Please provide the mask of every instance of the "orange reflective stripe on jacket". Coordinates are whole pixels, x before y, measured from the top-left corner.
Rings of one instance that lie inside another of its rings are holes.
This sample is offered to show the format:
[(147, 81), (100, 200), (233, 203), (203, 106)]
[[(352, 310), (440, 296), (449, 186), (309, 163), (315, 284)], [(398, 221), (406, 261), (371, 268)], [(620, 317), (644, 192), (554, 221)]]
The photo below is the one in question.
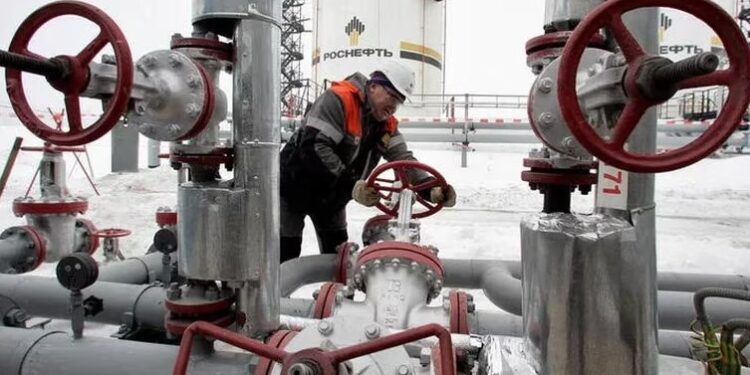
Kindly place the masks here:
[[(357, 137), (362, 137), (361, 112), (361, 102), (359, 89), (352, 83), (348, 81), (340, 81), (338, 82), (333, 82), (331, 89), (341, 100), (343, 105), (345, 118), (345, 129), (347, 134)], [(390, 134), (396, 133), (398, 121), (392, 116), (386, 120), (386, 131)]]

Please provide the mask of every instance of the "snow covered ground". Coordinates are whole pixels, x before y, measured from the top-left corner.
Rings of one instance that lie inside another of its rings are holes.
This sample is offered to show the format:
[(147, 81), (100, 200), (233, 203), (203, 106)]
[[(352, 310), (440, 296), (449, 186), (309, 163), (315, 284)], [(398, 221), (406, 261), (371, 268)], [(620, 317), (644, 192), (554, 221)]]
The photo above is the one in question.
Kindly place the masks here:
[[(665, 271), (743, 274), (750, 263), (750, 162), (750, 156), (734, 154), (705, 160), (679, 171), (657, 175), (656, 183), (658, 270)], [(422, 242), (438, 246), (444, 258), (475, 258), (520, 259), (520, 238), (519, 223), (524, 215), (540, 211), (543, 197), (520, 180), (522, 160), (534, 145), (477, 145), (468, 157), (468, 168), (461, 168), (461, 153), (451, 145), (419, 143), (410, 145), (420, 160), (438, 169), (455, 188), (458, 194), (458, 203), (455, 208), (447, 209), (422, 221)], [(85, 217), (90, 218), (99, 228), (118, 227), (132, 230), (133, 234), (120, 242), (126, 256), (136, 256), (144, 253), (150, 244), (155, 230), (154, 213), (159, 206), (174, 206), (176, 202), (176, 173), (165, 164), (155, 169), (145, 168), (146, 140), (141, 138), (140, 173), (110, 174), (110, 139), (106, 136), (87, 146), (101, 195), (97, 197), (71, 155), (66, 155), (70, 192), (89, 198), (90, 208)], [(40, 153), (22, 152), (19, 156), (7, 187), (0, 198), (0, 229), (24, 224), (24, 220), (13, 216), (11, 209), (12, 199), (24, 195), (40, 159)], [(0, 144), (0, 162), (4, 163), (15, 136), (24, 137), (24, 145), (42, 145), (40, 141), (20, 125), (6, 120), (0, 127), (4, 136)], [(375, 209), (361, 207), (353, 203), (348, 206), (349, 238), (360, 243), (362, 226), (367, 219), (377, 214)], [(575, 194), (573, 200), (573, 211), (584, 213), (592, 211), (594, 197)], [(303, 254), (316, 254), (317, 247), (311, 223), (306, 226)], [(45, 265), (34, 273), (48, 275), (53, 273), (52, 265)], [(31, 192), (31, 196), (39, 196), (36, 184)]]

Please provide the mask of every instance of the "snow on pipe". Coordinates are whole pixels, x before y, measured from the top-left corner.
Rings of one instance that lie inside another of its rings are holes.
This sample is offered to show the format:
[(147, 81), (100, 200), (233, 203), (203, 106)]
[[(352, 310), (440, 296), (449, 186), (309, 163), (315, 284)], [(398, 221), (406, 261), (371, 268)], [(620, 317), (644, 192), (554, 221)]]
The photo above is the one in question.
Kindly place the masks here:
[[(56, 375), (102, 374), (115, 375), (138, 374), (170, 375), (179, 350), (177, 346), (156, 344), (96, 337), (85, 337), (74, 341), (67, 333), (0, 327), (0, 374), (14, 374), (23, 375), (48, 374), (52, 368)], [(204, 351), (203, 353), (195, 353), (191, 358), (189, 374), (204, 374), (245, 375), (254, 371), (252, 356), (243, 353), (211, 352)]]

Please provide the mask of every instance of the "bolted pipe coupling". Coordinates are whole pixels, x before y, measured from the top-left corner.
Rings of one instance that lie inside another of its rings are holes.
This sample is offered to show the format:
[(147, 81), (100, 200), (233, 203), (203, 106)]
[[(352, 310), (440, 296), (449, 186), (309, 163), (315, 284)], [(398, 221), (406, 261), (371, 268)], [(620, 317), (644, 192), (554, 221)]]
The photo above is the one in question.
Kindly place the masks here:
[(358, 257), (352, 282), (354, 287), (366, 292), (367, 286), (367, 278), (384, 267), (392, 267), (395, 271), (403, 270), (420, 275), (428, 287), (427, 302), (440, 295), (444, 278), (444, 269), (441, 261), (437, 256), (437, 248), (398, 241), (385, 241), (366, 247)]

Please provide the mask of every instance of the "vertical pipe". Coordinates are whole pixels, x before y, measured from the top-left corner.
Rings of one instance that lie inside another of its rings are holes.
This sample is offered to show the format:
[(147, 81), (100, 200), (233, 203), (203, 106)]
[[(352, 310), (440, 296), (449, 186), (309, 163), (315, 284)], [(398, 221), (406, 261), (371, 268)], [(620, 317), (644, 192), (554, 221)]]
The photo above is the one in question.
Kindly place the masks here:
[(152, 139), (148, 139), (147, 144), (147, 152), (148, 160), (147, 162), (148, 168), (155, 168), (159, 167), (161, 162), (159, 157), (160, 151), (161, 142), (157, 140)]
[(41, 195), (44, 199), (48, 197), (57, 198), (67, 196), (68, 192), (66, 182), (66, 171), (65, 162), (61, 152), (56, 152), (44, 151), (42, 159), (40, 163), (40, 185)]
[[(656, 258), (655, 208), (654, 198), (655, 182), (654, 174), (629, 173), (628, 178), (628, 196), (627, 207), (631, 217), (631, 221), (636, 231), (636, 249), (638, 257), (642, 258), (646, 267), (636, 277), (646, 281), (642, 285), (648, 288), (642, 294), (649, 297), (647, 303), (648, 309), (639, 316), (635, 317), (638, 323), (637, 329), (641, 331), (643, 346), (642, 359), (647, 365), (643, 367), (647, 374), (658, 374), (658, 356), (657, 281)], [(625, 23), (646, 52), (654, 55), (658, 55), (658, 8), (644, 8), (626, 14), (624, 18)], [(629, 141), (630, 152), (652, 154), (656, 152), (656, 125), (657, 119), (655, 107), (645, 113)]]
[(584, 15), (588, 13), (596, 7), (604, 2), (604, 0), (547, 0), (545, 4), (545, 20), (544, 24), (545, 30), (554, 31), (561, 31), (572, 30), (577, 23), (582, 19)]
[[(258, 336), (276, 329), (279, 323), (280, 294), (279, 283), (279, 161), (280, 137), (280, 60), (279, 53), (281, 42), (280, 30), (278, 26), (259, 16), (240, 21), (234, 35), (236, 54), (234, 65), (233, 116), (235, 148), (235, 189), (245, 190), (245, 210), (253, 216), (244, 218), (264, 224), (249, 227), (258, 228), (257, 233), (246, 233), (254, 240), (247, 243), (262, 243), (260, 248), (247, 250), (257, 254), (256, 262), (260, 267), (253, 280), (245, 281), (240, 288), (238, 299), (238, 316), (248, 318), (240, 330), (248, 336)], [(280, 0), (257, 0), (249, 2), (251, 10), (280, 22), (282, 9)]]
[(469, 135), (468, 134), (469, 130), (468, 126), (469, 116), (469, 94), (465, 94), (464, 101), (465, 112), (464, 121), (463, 132), (464, 136), (464, 140), (461, 147), (461, 167), (466, 169), (467, 165), (467, 155), (468, 143), (469, 145), (468, 139)]

